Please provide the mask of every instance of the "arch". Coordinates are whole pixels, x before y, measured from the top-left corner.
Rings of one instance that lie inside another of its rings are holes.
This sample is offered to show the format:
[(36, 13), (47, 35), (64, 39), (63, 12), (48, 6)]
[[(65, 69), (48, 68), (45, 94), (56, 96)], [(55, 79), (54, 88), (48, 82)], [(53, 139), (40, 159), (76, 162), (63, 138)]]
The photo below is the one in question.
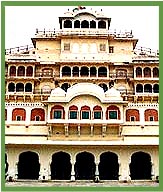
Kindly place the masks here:
[(119, 167), (118, 158), (117, 154), (116, 154), (112, 152), (105, 152), (100, 155), (99, 172), (99, 176), (100, 180), (118, 180), (119, 178)]
[(153, 92), (155, 93), (159, 93), (159, 85), (158, 84), (154, 84), (153, 87)]
[(25, 74), (25, 67), (23, 66), (19, 66), (18, 69), (17, 76), (24, 76)]
[(96, 23), (93, 19), (91, 22), (90, 20), (90, 28), (96, 28)]
[(26, 117), (26, 110), (22, 108), (15, 108), (14, 110), (13, 108), (12, 115), (12, 121), (25, 121)]
[(39, 177), (40, 165), (39, 161), (39, 157), (37, 153), (29, 151), (25, 152), (24, 152), (19, 155), (18, 170), (18, 179), (30, 179), (37, 180)]
[(120, 120), (121, 116), (120, 118), (120, 112), (119, 107), (118, 107), (114, 105), (111, 105), (107, 107), (106, 113), (106, 117), (107, 121), (109, 119), (116, 119)]
[(73, 72), (73, 77), (79, 77), (79, 67), (73, 67), (72, 74)]
[(142, 77), (142, 68), (141, 67), (137, 67), (136, 70), (136, 77)]
[(24, 84), (22, 83), (17, 83), (16, 86), (16, 92), (24, 92)]
[(137, 84), (136, 87), (136, 92), (139, 93), (143, 93), (143, 85), (141, 84)]
[(151, 77), (151, 69), (149, 67), (145, 67), (143, 71), (144, 75), (144, 77)]
[(78, 117), (78, 107), (74, 105), (73, 105), (69, 107), (69, 119), (77, 119)]
[(62, 69), (62, 76), (71, 76), (71, 68), (67, 66), (64, 66)]
[(135, 117), (135, 121), (140, 121), (140, 117), (139, 110), (135, 109), (127, 109), (126, 112), (126, 121), (131, 121), (131, 117)]
[(84, 67), (86, 66), (82, 67), (81, 66), (80, 75), (83, 76), (88, 76), (89, 75), (89, 71), (88, 67)]
[(74, 23), (74, 28), (80, 28), (80, 21), (79, 20), (75, 20)]
[(16, 76), (16, 67), (15, 66), (11, 66), (10, 69), (9, 75), (12, 76)]
[(93, 107), (93, 118), (96, 119), (102, 119), (102, 107), (97, 105)]
[(36, 121), (36, 119), (37, 121), (36, 116), (40, 116), (40, 121), (45, 121), (45, 110), (41, 108), (34, 108), (36, 109), (32, 109), (31, 112), (31, 119), (30, 117), (31, 121)]
[(7, 109), (5, 109), (5, 122), (7, 119)]
[(69, 110), (78, 110), (78, 107), (74, 105), (73, 105), (69, 107)]
[(158, 121), (158, 111), (155, 109), (146, 109), (144, 112), (145, 121), (151, 121), (150, 117), (153, 117), (152, 119), (154, 120), (152, 121)]
[(130, 176), (132, 180), (142, 180), (151, 179), (151, 171), (152, 167), (151, 160), (151, 156), (147, 153), (140, 151), (141, 152), (137, 152), (133, 154), (132, 154), (131, 158), (131, 162), (129, 166), (130, 168)]
[(82, 152), (78, 154), (77, 154), (76, 158), (75, 169), (75, 176), (76, 180), (93, 180), (95, 176), (95, 168), (94, 155), (88, 152)]
[(67, 92), (67, 90), (71, 85), (68, 83), (63, 83), (61, 86), (62, 89), (66, 92)]
[(59, 180), (70, 180), (71, 176), (71, 168), (72, 166), (70, 160), (70, 155), (68, 153), (62, 152), (57, 152), (52, 155), (52, 161), (50, 166), (51, 168), (51, 179), (54, 180), (54, 179)]
[(153, 76), (154, 78), (158, 78), (159, 76), (159, 70), (156, 66), (154, 69), (153, 67)]
[(32, 66), (28, 66), (26, 70), (26, 76), (32, 77), (33, 75), (33, 67)]
[(81, 28), (89, 28), (89, 22), (87, 20), (83, 20), (81, 23)]
[(54, 105), (51, 109), (50, 114), (50, 118), (53, 119), (65, 119), (65, 111), (63, 106), (59, 105)]
[(98, 23), (98, 28), (101, 29), (106, 29), (106, 22), (102, 20), (101, 19)]
[(107, 68), (105, 67), (99, 67), (98, 70), (98, 77), (107, 77)]
[(98, 85), (102, 88), (103, 88), (103, 89), (105, 93), (108, 89), (108, 86), (106, 84), (102, 83)]
[(64, 28), (72, 28), (72, 21), (70, 20), (65, 20), (64, 23)]
[(7, 174), (9, 166), (7, 156), (6, 152), (5, 155), (5, 179), (7, 176)]
[(10, 92), (14, 92), (15, 90), (15, 84), (13, 83), (9, 83), (8, 88), (9, 93)]
[(90, 70), (90, 77), (96, 77), (97, 73), (96, 67), (91, 67)]
[(32, 84), (31, 83), (27, 83), (25, 86), (25, 92), (32, 92)]
[(145, 84), (144, 87), (144, 92), (152, 93), (152, 85), (148, 84)]

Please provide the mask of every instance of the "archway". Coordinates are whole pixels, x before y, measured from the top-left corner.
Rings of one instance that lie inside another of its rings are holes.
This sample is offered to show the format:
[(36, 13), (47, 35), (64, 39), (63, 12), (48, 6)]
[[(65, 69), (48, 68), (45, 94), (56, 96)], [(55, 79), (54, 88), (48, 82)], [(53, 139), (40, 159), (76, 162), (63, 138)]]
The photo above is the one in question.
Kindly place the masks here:
[(136, 180), (151, 179), (151, 168), (152, 170), (151, 158), (149, 154), (142, 152), (138, 152), (134, 153), (131, 157), (130, 170), (130, 175), (132, 180)]
[(8, 170), (9, 165), (7, 159), (7, 154), (5, 152), (5, 178), (6, 178)]
[(39, 177), (40, 166), (39, 162), (39, 158), (37, 153), (29, 151), (25, 152), (24, 152), (19, 155), (18, 170), (18, 179), (32, 179), (37, 180)]
[(100, 155), (99, 172), (99, 178), (102, 180), (118, 180), (119, 178), (119, 170), (118, 157), (115, 153), (109, 152), (105, 152)]
[(62, 152), (58, 152), (54, 154), (53, 154), (52, 158), (51, 169), (51, 179), (54, 180), (54, 179), (59, 180), (70, 180), (71, 176), (71, 168), (72, 166), (70, 162), (70, 155), (68, 153)]
[(9, 93), (10, 92), (14, 92), (15, 90), (15, 84), (13, 83), (9, 83), (8, 88)]
[(90, 180), (94, 179), (95, 175), (95, 168), (94, 157), (91, 153), (85, 152), (81, 152), (83, 153), (79, 153), (76, 157), (75, 170), (75, 176), (76, 180)]

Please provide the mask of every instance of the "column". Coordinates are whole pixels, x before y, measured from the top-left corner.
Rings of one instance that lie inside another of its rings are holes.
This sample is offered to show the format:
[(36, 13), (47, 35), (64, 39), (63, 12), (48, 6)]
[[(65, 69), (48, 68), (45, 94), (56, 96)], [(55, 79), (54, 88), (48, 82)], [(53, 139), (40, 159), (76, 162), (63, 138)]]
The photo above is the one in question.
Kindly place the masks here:
[(91, 128), (91, 136), (93, 136), (93, 130), (94, 128), (92, 124), (90, 130)]
[(71, 157), (71, 162), (72, 166), (71, 173), (71, 181), (75, 181), (75, 164), (76, 160), (74, 155), (72, 156)]
[(9, 165), (8, 169), (7, 178), (8, 180), (10, 176), (13, 180), (17, 179), (18, 175), (18, 155), (14, 149), (9, 149), (7, 155), (7, 160)]
[(99, 180), (99, 165), (100, 161), (99, 157), (95, 157), (95, 163), (96, 167), (95, 174), (95, 182), (98, 182)]
[(50, 170), (50, 165), (51, 157), (49, 154), (48, 155), (46, 151), (48, 150), (44, 149), (45, 150), (41, 152), (40, 155), (40, 169), (39, 176), (39, 180), (50, 180), (51, 171)]
[(78, 136), (80, 136), (80, 125), (78, 125)]
[(30, 125), (30, 121), (31, 113), (31, 109), (28, 107), (26, 107), (26, 118), (25, 125), (28, 126)]
[(129, 159), (127, 152), (126, 154), (124, 150), (123, 153), (124, 154), (121, 154), (119, 162), (119, 180), (122, 181), (129, 181), (131, 180), (130, 175), (130, 171), (129, 167), (130, 163), (130, 157)]
[(106, 133), (106, 125), (104, 125), (106, 124), (102, 125), (102, 136), (105, 137)]
[(145, 119), (144, 114), (145, 109), (143, 108), (142, 107), (140, 111), (139, 109), (140, 120), (140, 124), (143, 125), (144, 125), (145, 120), (144, 117)]

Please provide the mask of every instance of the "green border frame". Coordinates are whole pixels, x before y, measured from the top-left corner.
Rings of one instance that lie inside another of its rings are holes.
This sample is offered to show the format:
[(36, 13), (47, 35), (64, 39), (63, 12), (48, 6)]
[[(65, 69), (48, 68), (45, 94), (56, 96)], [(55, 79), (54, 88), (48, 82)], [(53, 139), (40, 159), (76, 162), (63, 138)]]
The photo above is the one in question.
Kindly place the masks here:
[[(4, 75), (5, 68), (5, 64), (4, 66), (5, 60), (5, 6), (76, 6), (80, 5), (85, 6), (159, 6), (159, 32), (160, 36), (159, 37), (159, 42), (161, 42), (163, 42), (163, 37), (161, 34), (163, 34), (163, 27), (161, 25), (161, 18), (163, 18), (163, 2), (161, 1), (83, 1), (29, 1), (2, 1), (1, 4), (1, 62), (1, 91), (2, 89), (1, 99), (1, 153), (2, 170), (1, 175), (1, 191), (33, 191), (31, 192), (38, 191), (93, 191), (147, 191), (163, 191), (163, 183), (161, 183), (163, 170), (161, 171), (162, 167), (161, 162), (163, 162), (161, 146), (162, 146), (161, 135), (163, 134), (161, 128), (160, 131), (160, 141), (159, 145), (160, 157), (160, 172), (159, 181), (160, 179), (159, 187), (135, 187), (137, 186), (131, 187), (76, 187), (5, 187), (5, 180), (4, 176), (5, 170), (4, 172), (5, 162), (4, 156), (5, 150), (5, 128), (4, 130), (5, 124), (4, 120), (5, 102), (5, 73)], [(163, 46), (160, 43), (159, 50), (160, 53), (162, 53)], [(160, 54), (160, 64), (163, 60)], [(160, 94), (162, 93), (162, 89), (160, 85)], [(161, 65), (159, 65), (161, 71), (163, 71)], [(162, 101), (160, 99), (160, 106), (162, 105)], [(160, 119), (160, 125), (162, 121), (160, 117)], [(162, 78), (160, 75), (160, 82)], [(161, 114), (161, 109), (160, 112)]]

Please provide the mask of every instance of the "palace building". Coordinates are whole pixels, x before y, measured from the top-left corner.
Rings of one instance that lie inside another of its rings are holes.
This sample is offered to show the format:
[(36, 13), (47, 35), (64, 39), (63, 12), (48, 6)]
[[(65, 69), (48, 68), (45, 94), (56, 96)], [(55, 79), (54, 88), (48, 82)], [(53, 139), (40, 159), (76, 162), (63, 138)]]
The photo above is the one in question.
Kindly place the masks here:
[(111, 18), (104, 15), (102, 11), (88, 10), (84, 7), (79, 7), (67, 12), (59, 19), (59, 29), (49, 31), (37, 29), (35, 35), (32, 39), (32, 46), (18, 47), (6, 50), (5, 57), (5, 144), (6, 148), (5, 159), (5, 167), (6, 179), (11, 178), (15, 180), (66, 180), (70, 181), (85, 180), (98, 180), (102, 181), (111, 180), (123, 181), (138, 180), (156, 180), (159, 176), (159, 61), (159, 53), (143, 47), (137, 47), (137, 40), (131, 32), (118, 32), (110, 30)]

